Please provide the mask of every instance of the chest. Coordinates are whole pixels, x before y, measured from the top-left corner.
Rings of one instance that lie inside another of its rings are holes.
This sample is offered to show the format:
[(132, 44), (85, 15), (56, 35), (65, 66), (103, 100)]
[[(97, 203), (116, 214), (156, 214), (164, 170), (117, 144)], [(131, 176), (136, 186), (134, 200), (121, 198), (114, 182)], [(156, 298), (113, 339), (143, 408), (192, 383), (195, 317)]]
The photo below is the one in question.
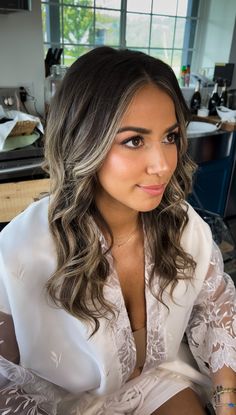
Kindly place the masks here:
[[(62, 386), (63, 388), (76, 394), (93, 389), (99, 394), (106, 393), (116, 389), (126, 382), (134, 371), (136, 363), (136, 351), (131, 322), (142, 325), (141, 318), (145, 317), (145, 306), (139, 307), (143, 311), (138, 314), (138, 308), (131, 307), (129, 316), (123, 304), (124, 296), (121, 291), (121, 285), (117, 277), (117, 273), (112, 272), (109, 278), (109, 282), (105, 288), (106, 298), (120, 311), (114, 320), (101, 319), (99, 329), (94, 336), (89, 337), (90, 332), (87, 325), (62, 310), (55, 307), (50, 307), (43, 296), (38, 296), (33, 308), (24, 295), (18, 296), (16, 311), (21, 317), (20, 324), (16, 324), (16, 332), (19, 345), (22, 366), (31, 368), (40, 376)], [(147, 336), (146, 353), (146, 360), (143, 370), (144, 372), (156, 367), (163, 361), (173, 359), (178, 349), (189, 318), (189, 308), (173, 304), (168, 315), (165, 307), (155, 299), (146, 285), (145, 291), (146, 319), (145, 323)], [(28, 312), (22, 316), (21, 310), (28, 306)], [(186, 304), (186, 294), (184, 293), (181, 304)], [(127, 301), (133, 298), (132, 293)], [(27, 347), (31, 343), (31, 348)]]
[(114, 253), (114, 265), (119, 281), (127, 312), (133, 332), (146, 326), (146, 310), (145, 287), (145, 265), (144, 252), (142, 247), (138, 247), (128, 254), (120, 251)]

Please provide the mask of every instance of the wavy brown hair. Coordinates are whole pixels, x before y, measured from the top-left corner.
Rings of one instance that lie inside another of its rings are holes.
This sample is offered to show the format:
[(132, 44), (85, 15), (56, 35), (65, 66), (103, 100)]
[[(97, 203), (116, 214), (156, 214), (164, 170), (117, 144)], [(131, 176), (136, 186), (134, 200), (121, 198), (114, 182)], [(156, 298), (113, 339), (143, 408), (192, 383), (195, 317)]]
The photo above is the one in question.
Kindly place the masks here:
[(192, 278), (196, 262), (181, 248), (180, 240), (183, 230), (188, 221), (187, 205), (184, 201), (191, 188), (191, 179), (194, 166), (187, 154), (186, 124), (189, 119), (189, 112), (173, 71), (169, 66), (162, 61), (140, 52), (127, 50), (117, 50), (107, 47), (101, 47), (93, 50), (79, 58), (69, 69), (51, 104), (47, 123), (45, 147), (45, 169), (51, 176), (51, 193), (49, 207), (49, 227), (55, 243), (57, 258), (57, 268), (49, 280), (47, 286), (48, 293), (55, 303), (76, 317), (94, 323), (94, 332), (99, 328), (99, 318), (103, 316), (107, 317), (115, 312), (113, 306), (104, 298), (103, 289), (109, 274), (109, 265), (106, 257), (106, 253), (102, 252), (97, 224), (98, 220), (112, 234), (104, 219), (96, 207), (94, 200), (96, 185), (96, 175), (111, 147), (123, 116), (136, 92), (145, 85), (149, 83), (156, 85), (170, 96), (175, 106), (176, 116), (180, 126), (180, 139), (178, 143), (178, 160), (175, 172), (167, 187), (161, 202), (156, 209), (141, 214), (147, 236), (154, 265), (150, 281), (151, 290), (157, 274), (160, 281), (160, 292), (154, 293), (161, 302), (163, 292), (169, 284), (172, 292), (179, 278)]

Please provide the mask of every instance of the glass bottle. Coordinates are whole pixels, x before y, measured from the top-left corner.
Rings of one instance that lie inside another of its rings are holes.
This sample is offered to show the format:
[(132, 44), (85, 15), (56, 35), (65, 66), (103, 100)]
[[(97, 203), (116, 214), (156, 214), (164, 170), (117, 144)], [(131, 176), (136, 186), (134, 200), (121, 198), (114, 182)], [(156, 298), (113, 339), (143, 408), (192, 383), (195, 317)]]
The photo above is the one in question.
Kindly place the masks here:
[(197, 112), (201, 105), (201, 96), (200, 89), (201, 81), (199, 80), (198, 79), (195, 88), (195, 90), (192, 96), (190, 103), (190, 109), (192, 114), (197, 114)]
[(185, 78), (185, 86), (188, 87), (189, 87), (190, 81), (190, 65), (188, 64), (186, 69)]
[(180, 79), (180, 86), (183, 87), (185, 86), (185, 78), (186, 70), (186, 66), (183, 65), (181, 68)]
[(218, 92), (218, 83), (216, 82), (213, 89), (212, 94), (209, 101), (208, 106), (209, 111), (209, 115), (217, 115), (216, 107), (219, 106), (220, 98)]
[(50, 104), (51, 99), (54, 95), (58, 87), (66, 72), (67, 68), (66, 66), (62, 65), (52, 65), (50, 69), (50, 74), (45, 80), (45, 105), (47, 108)]
[(227, 84), (225, 80), (224, 83), (224, 84), (222, 88), (219, 102), (219, 106), (226, 106), (227, 108), (228, 97), (227, 88)]

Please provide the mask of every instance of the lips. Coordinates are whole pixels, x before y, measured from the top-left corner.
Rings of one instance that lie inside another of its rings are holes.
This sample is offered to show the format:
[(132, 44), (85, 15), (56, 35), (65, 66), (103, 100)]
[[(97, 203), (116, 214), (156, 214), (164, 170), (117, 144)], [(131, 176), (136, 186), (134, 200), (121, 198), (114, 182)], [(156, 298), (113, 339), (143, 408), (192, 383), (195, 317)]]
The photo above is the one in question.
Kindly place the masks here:
[(150, 194), (151, 195), (155, 196), (163, 194), (163, 193), (165, 189), (165, 184), (160, 184), (162, 185), (138, 185), (138, 188), (146, 193)]

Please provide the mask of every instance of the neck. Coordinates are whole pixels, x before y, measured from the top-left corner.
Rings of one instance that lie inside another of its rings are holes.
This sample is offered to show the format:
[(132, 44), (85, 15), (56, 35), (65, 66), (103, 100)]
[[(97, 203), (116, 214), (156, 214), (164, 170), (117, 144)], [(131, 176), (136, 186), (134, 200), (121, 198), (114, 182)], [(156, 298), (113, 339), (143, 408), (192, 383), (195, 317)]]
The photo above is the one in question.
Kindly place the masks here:
[[(97, 207), (102, 216), (108, 225), (113, 235), (114, 240), (129, 236), (130, 233), (138, 229), (140, 221), (139, 220), (139, 212), (134, 210), (130, 209), (123, 205), (119, 206), (116, 203), (114, 207), (111, 203), (107, 203), (103, 199), (102, 204), (98, 199), (96, 202)], [(106, 230), (101, 229), (106, 235)]]

